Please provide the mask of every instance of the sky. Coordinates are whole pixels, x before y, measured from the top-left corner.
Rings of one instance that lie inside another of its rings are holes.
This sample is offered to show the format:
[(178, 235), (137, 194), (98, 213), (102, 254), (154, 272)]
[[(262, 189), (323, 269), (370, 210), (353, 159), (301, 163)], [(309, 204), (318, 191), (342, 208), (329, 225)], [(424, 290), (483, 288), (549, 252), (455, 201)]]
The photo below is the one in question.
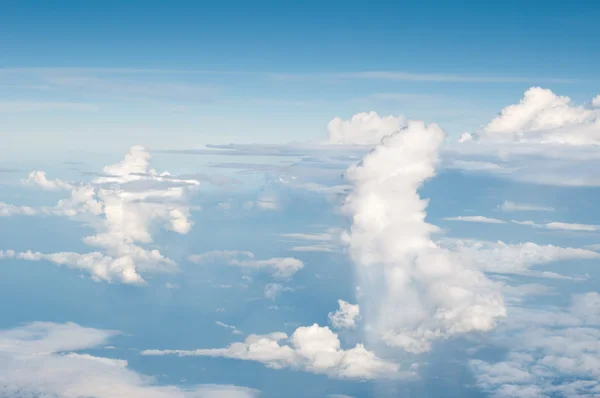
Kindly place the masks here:
[(600, 396), (600, 213), (597, 202), (600, 191), (600, 81), (596, 22), (600, 8), (589, 2), (330, 2), (59, 2), (18, 1), (2, 4), (0, 14), (0, 325), (0, 397), (102, 398), (399, 397), (512, 397), (519, 398)]

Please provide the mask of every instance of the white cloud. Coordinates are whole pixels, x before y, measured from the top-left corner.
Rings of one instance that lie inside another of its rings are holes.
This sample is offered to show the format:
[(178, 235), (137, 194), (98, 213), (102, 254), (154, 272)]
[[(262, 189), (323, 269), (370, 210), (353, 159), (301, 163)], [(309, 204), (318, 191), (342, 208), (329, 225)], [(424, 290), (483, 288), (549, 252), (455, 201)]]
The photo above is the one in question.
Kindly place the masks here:
[(355, 304), (351, 304), (343, 300), (338, 300), (339, 308), (335, 313), (329, 313), (328, 318), (332, 326), (337, 329), (353, 329), (357, 327), (356, 321), (360, 319), (360, 309), (359, 305)]
[(593, 292), (572, 296), (571, 305), (566, 311), (555, 309), (544, 311), (518, 308), (515, 316), (508, 317), (507, 324), (511, 330), (510, 334), (502, 335), (500, 342), (504, 346), (509, 345), (510, 351), (504, 359), (494, 363), (478, 359), (470, 363), (476, 378), (478, 386), (495, 396), (529, 397), (554, 396), (576, 397), (581, 396), (596, 396), (600, 390), (600, 343), (600, 294)]
[(342, 230), (338, 228), (330, 228), (324, 231), (326, 232), (316, 233), (288, 233), (279, 235), (287, 240), (298, 241), (319, 242), (314, 244), (308, 245), (294, 246), (290, 249), (291, 251), (306, 252), (335, 252), (340, 250)]
[(583, 232), (593, 232), (600, 231), (600, 226), (587, 224), (570, 223), (560, 222), (537, 223), (528, 220), (526, 221), (521, 221), (511, 220), (512, 223), (520, 225), (524, 225), (531, 226), (537, 228), (542, 228), (552, 230), (572, 231)]
[(8, 217), (18, 215), (34, 215), (38, 214), (38, 211), (28, 206), (17, 206), (1, 202), (0, 201), (0, 217)]
[(270, 283), (265, 286), (264, 293), (265, 298), (269, 299), (274, 300), (280, 295), (284, 292), (291, 292), (295, 290), (291, 288), (284, 286), (280, 284), (272, 283)]
[(532, 267), (557, 261), (581, 259), (600, 259), (600, 253), (585, 249), (565, 247), (550, 245), (540, 245), (530, 242), (514, 244), (507, 244), (501, 241), (493, 242), (459, 239), (444, 239), (437, 243), (458, 254), (464, 261), (472, 264), (483, 271), (504, 274), (516, 274), (552, 278), (561, 278), (559, 274), (543, 271), (537, 267), (532, 271)]
[(189, 256), (189, 260), (197, 264), (222, 262), (227, 265), (241, 267), (247, 269), (266, 269), (273, 273), (274, 276), (282, 278), (289, 278), (304, 267), (303, 262), (298, 259), (291, 257), (280, 257), (263, 260), (256, 260), (253, 253), (249, 252), (232, 250), (225, 250), (223, 251), (212, 251), (201, 254)]
[(54, 396), (68, 398), (77, 398), (85, 396), (101, 398), (250, 398), (258, 395), (258, 391), (242, 387), (219, 385), (201, 385), (184, 388), (171, 385), (160, 385), (151, 377), (137, 373), (127, 367), (127, 361), (118, 359), (98, 357), (76, 351), (99, 348), (103, 346), (119, 332), (114, 331), (85, 328), (73, 323), (60, 324), (47, 322), (35, 322), (13, 329), (0, 331), (0, 394), (5, 397), (40, 396)]
[(500, 208), (503, 212), (531, 211), (553, 212), (556, 210), (551, 207), (522, 203), (517, 203), (510, 201), (504, 201)]
[(493, 138), (507, 136), (517, 140), (527, 140), (532, 139), (540, 142), (561, 143), (576, 145), (600, 144), (600, 113), (584, 107), (571, 105), (569, 97), (558, 96), (549, 90), (538, 87), (534, 87), (527, 90), (519, 104), (508, 106), (502, 110), (500, 115), (487, 124), (483, 130), (486, 137)]
[(235, 327), (236, 326), (226, 324), (222, 322), (218, 321), (217, 320), (216, 325), (231, 330), (232, 334), (240, 335), (244, 333)]
[(479, 172), (491, 172), (499, 174), (510, 173), (514, 172), (516, 170), (513, 168), (509, 168), (504, 165), (486, 161), (462, 160), (455, 160), (446, 161), (443, 166), (447, 169), (458, 169), (466, 171)]
[(501, 168), (489, 168), (487, 172), (499, 174), (503, 177), (536, 184), (567, 186), (600, 186), (596, 165), (599, 157), (597, 147), (600, 142), (600, 108), (593, 106), (583, 106), (573, 105), (568, 97), (559, 96), (548, 90), (537, 87), (533, 87), (526, 92), (520, 103), (505, 107), (500, 114), (481, 129), (474, 139), (450, 145), (445, 152), (446, 163), (451, 164), (455, 161), (464, 162), (482, 162), (495, 163), (499, 161), (505, 166)]
[(502, 220), (487, 217), (483, 216), (458, 216), (454, 217), (449, 217), (443, 218), (443, 220), (452, 221), (457, 221), (472, 222), (478, 223), (501, 224), (505, 224), (506, 222)]
[(350, 120), (343, 120), (339, 118), (335, 118), (330, 121), (327, 126), (329, 137), (329, 143), (338, 144), (354, 144), (367, 145), (378, 144), (383, 137), (398, 131), (405, 127), (407, 123), (407, 119), (403, 116), (389, 116), (381, 117), (375, 112), (366, 112), (353, 115)]
[(290, 251), (303, 252), (337, 252), (338, 248), (332, 245), (326, 244), (316, 244), (312, 245), (309, 245), (295, 246), (289, 249)]
[(578, 231), (585, 231), (590, 232), (599, 231), (600, 227), (596, 225), (581, 224), (573, 223), (555, 222), (552, 222), (544, 224), (545, 228), (555, 230)]
[(71, 190), (70, 198), (61, 200), (53, 207), (45, 207), (38, 209), (7, 207), (7, 214), (37, 214), (63, 216), (84, 222), (96, 230), (96, 234), (83, 239), (84, 243), (100, 249), (104, 252), (77, 253), (65, 252), (47, 254), (27, 252), (15, 254), (14, 258), (36, 261), (42, 260), (88, 271), (95, 280), (140, 284), (145, 282), (140, 272), (171, 272), (177, 270), (176, 264), (156, 250), (147, 250), (139, 245), (152, 243), (152, 232), (155, 224), (162, 224), (166, 229), (185, 235), (191, 228), (189, 196), (196, 191), (199, 184), (199, 180), (176, 178), (167, 172), (159, 173), (150, 168), (151, 154), (142, 146), (133, 146), (121, 162), (104, 167), (104, 174), (88, 183), (72, 184), (57, 180), (49, 180), (43, 171), (33, 171), (25, 182), (49, 190)]
[[(542, 228), (550, 230), (576, 231), (585, 232), (593, 232), (600, 231), (600, 226), (596, 225), (574, 223), (558, 222), (554, 221), (542, 223), (538, 223), (528, 220), (524, 221), (512, 220), (510, 222), (514, 224), (530, 226), (537, 228)], [(494, 224), (506, 224), (507, 222), (503, 220), (481, 216), (458, 216), (454, 217), (446, 217), (442, 220)], [(508, 205), (508, 210), (502, 209), (505, 211), (515, 211), (526, 210), (521, 204), (516, 207), (521, 206), (518, 210), (513, 205)], [(550, 211), (548, 207), (542, 211)], [(531, 211), (531, 207), (525, 207)], [(541, 211), (539, 207), (535, 211)]]
[(400, 372), (398, 365), (379, 358), (359, 344), (353, 348), (346, 350), (342, 349), (339, 337), (328, 328), (316, 324), (306, 327), (300, 327), (290, 336), (288, 345), (280, 342), (289, 339), (285, 333), (277, 332), (266, 335), (249, 335), (244, 342), (233, 343), (227, 348), (187, 350), (147, 350), (142, 352), (143, 355), (163, 355), (220, 357), (261, 362), (266, 366), (274, 369), (291, 368), (319, 374), (325, 374), (332, 378), (345, 379), (362, 379), (395, 378), (409, 375), (404, 372)]
[(387, 137), (357, 165), (348, 169), (346, 175), (353, 188), (344, 205), (344, 212), (352, 217), (352, 226), (347, 238), (350, 253), (355, 264), (361, 291), (360, 304), (371, 337), (415, 353), (429, 351), (433, 340), (473, 331), (488, 331), (495, 326), (497, 319), (506, 315), (501, 289), (478, 269), (471, 267), (457, 255), (438, 246), (432, 241), (430, 235), (440, 229), (425, 222), (427, 201), (420, 198), (417, 191), (424, 181), (434, 176), (440, 147), (446, 134), (436, 125), (410, 121), (406, 129)]
[(33, 185), (38, 186), (44, 189), (52, 191), (65, 190), (69, 190), (73, 189), (73, 185), (69, 183), (64, 182), (58, 179), (50, 180), (46, 177), (46, 173), (43, 171), (33, 171), (29, 174), (27, 179), (22, 181), (25, 185)]

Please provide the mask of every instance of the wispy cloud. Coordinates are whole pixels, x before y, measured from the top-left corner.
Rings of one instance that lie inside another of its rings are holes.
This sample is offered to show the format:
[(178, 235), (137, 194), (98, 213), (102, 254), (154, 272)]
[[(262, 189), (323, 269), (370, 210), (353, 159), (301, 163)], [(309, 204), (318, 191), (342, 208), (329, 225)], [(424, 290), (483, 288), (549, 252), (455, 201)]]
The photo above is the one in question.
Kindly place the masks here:
[(510, 201), (504, 201), (503, 204), (499, 206), (500, 210), (505, 212), (528, 211), (554, 212), (555, 210), (554, 208), (547, 206), (543, 206), (531, 204), (523, 203), (517, 203)]
[(262, 77), (282, 81), (305, 80), (374, 80), (397, 81), (454, 83), (572, 83), (580, 81), (576, 79), (552, 77), (546, 78), (527, 76), (494, 75), (480, 74), (459, 74), (439, 72), (435, 73), (422, 73), (394, 70), (344, 71), (328, 73), (298, 73), (275, 71), (253, 71), (235, 70), (225, 71), (217, 70), (183, 69), (137, 68), (95, 68), (6, 68), (0, 69), (0, 74), (52, 74), (61, 73), (78, 74), (82, 73), (136, 75), (196, 75), (219, 76), (245, 76)]
[(100, 109), (100, 107), (94, 104), (73, 102), (56, 102), (50, 101), (46, 102), (42, 101), (0, 101), (0, 113), (30, 112), (33, 111), (96, 111)]

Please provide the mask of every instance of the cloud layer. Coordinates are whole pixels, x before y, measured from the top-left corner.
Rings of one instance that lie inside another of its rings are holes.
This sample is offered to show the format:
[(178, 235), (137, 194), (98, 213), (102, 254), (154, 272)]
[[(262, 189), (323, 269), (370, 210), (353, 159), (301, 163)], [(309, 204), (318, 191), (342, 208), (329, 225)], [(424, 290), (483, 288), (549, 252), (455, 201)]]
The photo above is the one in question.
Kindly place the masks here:
[(125, 360), (93, 356), (78, 351), (101, 347), (119, 332), (87, 328), (71, 323), (61, 324), (45, 322), (34, 322), (17, 328), (0, 331), (0, 395), (4, 397), (41, 396), (68, 398), (92, 397), (103, 398), (248, 398), (258, 396), (258, 391), (242, 387), (219, 385), (206, 385), (192, 386), (186, 389), (170, 385), (158, 385), (152, 377), (146, 376), (129, 369)]

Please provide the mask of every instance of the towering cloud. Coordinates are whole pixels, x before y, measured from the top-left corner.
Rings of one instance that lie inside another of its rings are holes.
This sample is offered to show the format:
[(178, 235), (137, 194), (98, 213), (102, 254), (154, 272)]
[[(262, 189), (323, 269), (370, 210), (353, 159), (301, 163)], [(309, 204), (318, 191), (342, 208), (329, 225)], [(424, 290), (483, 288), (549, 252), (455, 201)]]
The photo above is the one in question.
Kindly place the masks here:
[(361, 303), (369, 336), (373, 339), (383, 339), (388, 345), (401, 347), (410, 352), (417, 353), (428, 351), (433, 340), (471, 331), (487, 331), (494, 327), (497, 319), (505, 315), (504, 300), (499, 288), (480, 271), (462, 262), (459, 256), (438, 246), (432, 240), (430, 235), (439, 229), (425, 221), (427, 200), (419, 198), (418, 190), (425, 181), (435, 175), (439, 149), (446, 135), (436, 124), (426, 125), (422, 122), (409, 121), (406, 128), (384, 138), (379, 145), (358, 164), (347, 169), (346, 178), (354, 186), (342, 209), (352, 218), (352, 225), (347, 237), (350, 253), (355, 265), (362, 294)]

